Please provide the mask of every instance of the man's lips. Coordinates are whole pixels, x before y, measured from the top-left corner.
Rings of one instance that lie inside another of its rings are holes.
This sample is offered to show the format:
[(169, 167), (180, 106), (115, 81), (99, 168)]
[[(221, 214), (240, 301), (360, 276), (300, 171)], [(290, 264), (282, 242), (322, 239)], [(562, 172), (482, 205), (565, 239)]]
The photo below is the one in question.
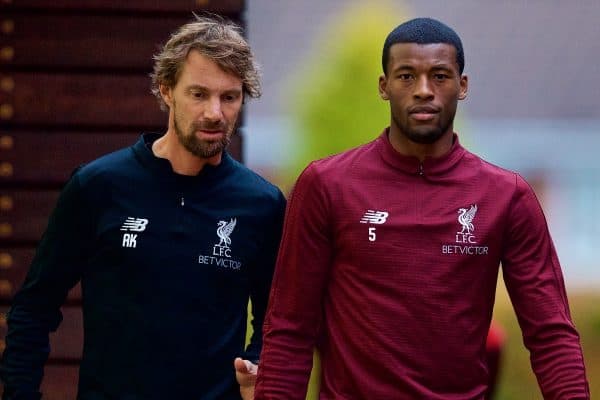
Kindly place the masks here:
[(198, 131), (207, 134), (220, 134), (224, 131), (220, 130), (209, 130), (201, 129)]
[(439, 113), (439, 109), (429, 106), (417, 106), (409, 109), (409, 115), (414, 119), (420, 121), (427, 121), (433, 119)]
[(196, 132), (202, 135), (215, 136), (224, 134), (224, 130), (222, 129), (197, 129)]

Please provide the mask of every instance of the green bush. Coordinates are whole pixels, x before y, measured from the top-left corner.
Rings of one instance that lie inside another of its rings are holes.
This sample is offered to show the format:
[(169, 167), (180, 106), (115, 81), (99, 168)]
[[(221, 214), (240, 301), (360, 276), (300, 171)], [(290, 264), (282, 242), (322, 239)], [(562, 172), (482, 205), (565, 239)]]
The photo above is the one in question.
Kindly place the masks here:
[(402, 21), (402, 15), (383, 3), (367, 2), (350, 7), (336, 17), (319, 37), (320, 41), (313, 54), (292, 78), (289, 85), (291, 94), (289, 108), (298, 145), (293, 152), (288, 169), (287, 179), (293, 181), (310, 161), (340, 152), (375, 139), (390, 122), (389, 105), (378, 96), (378, 79), (382, 72), (381, 55), (384, 40), (390, 30)]

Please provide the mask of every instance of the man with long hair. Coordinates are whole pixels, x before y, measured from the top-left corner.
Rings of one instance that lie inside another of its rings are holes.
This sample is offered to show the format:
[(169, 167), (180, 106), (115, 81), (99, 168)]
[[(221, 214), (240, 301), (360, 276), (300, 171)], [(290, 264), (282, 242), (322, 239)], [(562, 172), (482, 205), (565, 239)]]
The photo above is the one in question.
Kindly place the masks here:
[[(40, 399), (39, 387), (49, 350), (48, 335), (61, 323), (60, 307), (72, 287), (81, 280), (83, 298), (84, 344), (78, 391), (78, 400), (240, 399), (252, 397), (255, 370), (262, 343), (260, 334), (281, 231), (285, 199), (277, 188), (233, 159), (225, 150), (237, 125), (244, 99), (261, 95), (257, 67), (249, 46), (237, 25), (216, 17), (199, 17), (177, 30), (156, 56), (151, 87), (164, 109), (168, 111), (168, 125), (165, 134), (144, 133), (133, 146), (111, 153), (77, 169), (63, 190), (36, 253), (24, 285), (16, 295), (8, 315), (8, 333), (0, 372), (4, 383), (4, 400)], [(245, 349), (248, 299), (252, 301), (254, 335)]]

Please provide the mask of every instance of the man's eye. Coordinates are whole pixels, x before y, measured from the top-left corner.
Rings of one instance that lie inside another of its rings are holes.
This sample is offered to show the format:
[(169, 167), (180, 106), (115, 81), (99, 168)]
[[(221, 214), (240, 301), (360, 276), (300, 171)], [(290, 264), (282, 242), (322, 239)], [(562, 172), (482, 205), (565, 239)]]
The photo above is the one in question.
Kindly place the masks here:
[(444, 80), (448, 78), (448, 75), (444, 74), (435, 74), (434, 77), (435, 79), (440, 80)]
[(412, 79), (412, 75), (410, 74), (401, 74), (397, 77), (401, 80), (408, 80)]
[(204, 97), (204, 93), (202, 92), (192, 92), (192, 96), (195, 98), (202, 98)]

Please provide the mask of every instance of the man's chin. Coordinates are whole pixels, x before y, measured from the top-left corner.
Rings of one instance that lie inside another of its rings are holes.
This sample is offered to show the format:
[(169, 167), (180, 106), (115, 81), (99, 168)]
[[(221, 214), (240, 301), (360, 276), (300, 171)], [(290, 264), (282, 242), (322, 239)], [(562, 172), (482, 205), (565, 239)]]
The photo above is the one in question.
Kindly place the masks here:
[(221, 140), (209, 141), (189, 140), (182, 142), (187, 151), (197, 157), (202, 158), (211, 158), (216, 156), (222, 153), (229, 144), (229, 140), (226, 141), (222, 139)]
[(417, 132), (413, 131), (406, 136), (413, 142), (420, 144), (432, 144), (438, 141), (443, 135), (441, 131)]
[(224, 151), (224, 147), (220, 146), (218, 148), (214, 148), (197, 150), (192, 152), (196, 157), (208, 159), (208, 158), (212, 158), (220, 154)]
[(216, 156), (224, 152), (228, 144), (229, 143), (218, 142), (220, 143), (214, 143), (202, 146), (191, 151), (195, 156), (202, 158), (211, 158)]

